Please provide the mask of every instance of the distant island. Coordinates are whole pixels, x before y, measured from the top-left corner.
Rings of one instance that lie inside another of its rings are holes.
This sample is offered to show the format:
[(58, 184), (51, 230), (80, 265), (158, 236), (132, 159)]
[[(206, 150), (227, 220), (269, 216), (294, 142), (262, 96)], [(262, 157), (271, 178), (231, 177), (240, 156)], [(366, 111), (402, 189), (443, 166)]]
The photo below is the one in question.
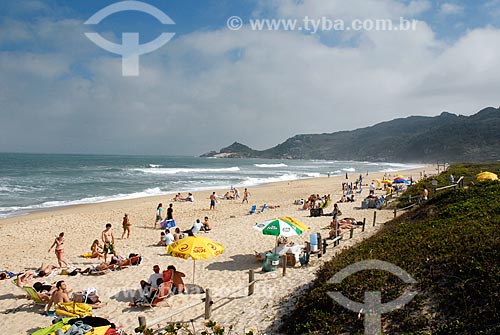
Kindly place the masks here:
[(470, 161), (487, 161), (500, 160), (500, 108), (488, 107), (471, 116), (456, 115), (446, 112), (434, 117), (412, 116), (380, 123), (373, 126), (349, 131), (341, 131), (332, 133), (296, 135), (273, 147), (262, 151), (252, 149), (246, 145), (236, 142), (227, 147), (201, 155), (201, 157), (234, 158), (300, 159), (350, 160), (380, 162), (388, 161), (393, 162), (434, 162), (438, 160), (445, 160), (449, 162)]

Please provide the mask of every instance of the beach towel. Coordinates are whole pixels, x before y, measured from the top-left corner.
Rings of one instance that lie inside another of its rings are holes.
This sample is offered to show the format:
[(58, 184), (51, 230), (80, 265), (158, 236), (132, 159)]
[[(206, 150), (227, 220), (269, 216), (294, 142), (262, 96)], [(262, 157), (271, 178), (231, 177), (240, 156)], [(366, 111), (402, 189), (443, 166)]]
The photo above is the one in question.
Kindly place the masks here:
[(30, 334), (33, 335), (55, 335), (55, 331), (58, 329), (62, 329), (62, 327), (63, 327), (67, 328), (62, 331), (65, 331), (71, 327), (72, 326), (68, 324), (71, 319), (74, 319), (72, 318), (63, 318), (63, 319), (56, 323), (50, 326), (43, 328), (40, 329)]
[(92, 258), (92, 253), (84, 253), (86, 254), (81, 254), (80, 257), (87, 258)]
[(92, 307), (86, 303), (70, 302), (59, 303), (56, 307), (55, 314), (61, 316), (79, 317), (90, 316), (92, 315)]

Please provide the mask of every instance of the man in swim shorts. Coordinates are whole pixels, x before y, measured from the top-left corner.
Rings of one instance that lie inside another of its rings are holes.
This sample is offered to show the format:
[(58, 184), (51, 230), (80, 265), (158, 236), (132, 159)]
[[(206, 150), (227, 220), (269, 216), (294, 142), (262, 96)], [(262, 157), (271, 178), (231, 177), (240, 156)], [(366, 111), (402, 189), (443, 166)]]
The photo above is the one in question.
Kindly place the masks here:
[(111, 223), (107, 223), (109, 224), (106, 224), (106, 228), (102, 233), (102, 240), (104, 244), (103, 252), (104, 254), (104, 262), (107, 262), (107, 255), (108, 253), (112, 254), (116, 257), (116, 252), (114, 249), (114, 235), (111, 229), (112, 226)]

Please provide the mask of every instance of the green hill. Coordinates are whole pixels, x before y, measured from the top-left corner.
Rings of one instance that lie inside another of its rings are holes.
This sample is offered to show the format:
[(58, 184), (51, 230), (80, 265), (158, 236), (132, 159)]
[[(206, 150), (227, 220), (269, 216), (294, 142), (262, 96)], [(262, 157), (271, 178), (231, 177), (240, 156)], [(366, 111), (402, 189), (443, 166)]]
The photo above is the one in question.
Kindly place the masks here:
[(390, 262), (400, 267), (416, 279), (417, 296), (402, 308), (381, 316), (384, 334), (500, 334), (500, 182), (478, 182), (474, 177), (478, 172), (486, 170), (499, 174), (500, 164), (481, 165), (463, 164), (455, 165), (446, 173), (438, 177), (445, 184), (450, 172), (457, 176), (466, 176), (466, 188), (462, 189), (434, 192), (430, 180), (409, 190), (407, 194), (419, 194), (424, 183), (431, 191), (428, 201), (385, 225), (377, 234), (355, 247), (340, 253), (318, 271), (317, 278), (299, 298), (292, 298), (295, 306), (293, 311), (282, 317), (281, 333), (290, 334), (360, 334), (364, 332), (363, 317), (340, 306), (325, 294), (329, 291), (339, 291), (352, 300), (364, 302), (364, 291), (381, 291), (383, 302), (391, 301), (400, 296), (407, 285), (390, 273), (378, 271), (362, 271), (348, 277), (340, 284), (327, 284), (328, 279), (347, 266), (362, 260), (375, 259)]
[(213, 151), (203, 156), (211, 156), (251, 158), (297, 159), (311, 159), (410, 162), (433, 162), (437, 160), (446, 160), (451, 162), (464, 161), (487, 161), (500, 159), (500, 109), (489, 107), (471, 116), (459, 116), (445, 112), (438, 116), (432, 117), (413, 116), (381, 123), (365, 128), (355, 130), (321, 134), (307, 134), (297, 135), (274, 147), (263, 151), (258, 151), (236, 142), (230, 146), (222, 149), (219, 153)]

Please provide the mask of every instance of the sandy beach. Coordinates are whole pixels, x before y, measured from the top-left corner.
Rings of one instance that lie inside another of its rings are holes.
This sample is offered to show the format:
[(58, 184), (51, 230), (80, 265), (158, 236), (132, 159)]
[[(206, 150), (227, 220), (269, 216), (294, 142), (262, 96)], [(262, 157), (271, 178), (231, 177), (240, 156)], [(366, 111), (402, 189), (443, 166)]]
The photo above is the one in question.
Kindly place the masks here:
[[(383, 223), (393, 218), (393, 212), (388, 210), (360, 209), (362, 200), (368, 195), (368, 187), (364, 187), (362, 196), (356, 194), (356, 202), (339, 204), (343, 217), (353, 217), (359, 220), (367, 219), (366, 230), (356, 229), (353, 238), (342, 241), (339, 247), (330, 246), (322, 258), (312, 257), (309, 266), (289, 268), (284, 278), (281, 271), (261, 272), (262, 263), (255, 260), (254, 251), (264, 252), (274, 247), (275, 237), (265, 236), (252, 228), (255, 223), (283, 215), (296, 217), (312, 229), (301, 236), (288, 239), (301, 245), (308, 241), (310, 232), (320, 232), (324, 236), (328, 236), (328, 229), (323, 229), (331, 222), (331, 217), (309, 217), (309, 211), (300, 210), (293, 202), (297, 199), (306, 198), (311, 194), (330, 194), (334, 203), (342, 196), (341, 183), (347, 181), (343, 176), (325, 177), (268, 184), (250, 188), (249, 204), (243, 204), (237, 200), (219, 200), (215, 210), (209, 210), (211, 191), (194, 192), (195, 202), (172, 202), (170, 196), (153, 197), (76, 206), (18, 216), (0, 220), (1, 250), (0, 268), (17, 273), (29, 269), (36, 269), (42, 263), (57, 265), (55, 253), (47, 251), (60, 231), (65, 233), (64, 258), (72, 267), (85, 268), (99, 260), (80, 258), (80, 254), (87, 253), (94, 239), (99, 239), (106, 223), (112, 223), (117, 253), (124, 256), (134, 253), (142, 255), (142, 264), (99, 276), (78, 276), (56, 275), (42, 279), (51, 284), (63, 279), (74, 292), (94, 286), (105, 306), (95, 311), (94, 315), (107, 318), (130, 334), (138, 324), (138, 316), (143, 315), (150, 321), (205, 297), (200, 294), (175, 295), (167, 299), (168, 305), (162, 304), (151, 309), (128, 307), (132, 292), (140, 288), (139, 280), (149, 278), (154, 264), (159, 264), (162, 270), (171, 264), (186, 274), (185, 283), (193, 283), (193, 261), (167, 256), (164, 247), (152, 246), (159, 241), (161, 229), (154, 227), (156, 205), (161, 202), (165, 211), (169, 203), (173, 203), (175, 221), (182, 230), (189, 229), (196, 220), (208, 216), (214, 228), (209, 232), (200, 235), (224, 244), (225, 250), (219, 258), (196, 261), (194, 283), (211, 290), (215, 299), (248, 283), (248, 271), (253, 268), (257, 281), (254, 295), (248, 297), (246, 288), (215, 304), (211, 319), (225, 325), (233, 324), (239, 333), (251, 329), (263, 331), (272, 324), (280, 310), (287, 307), (282, 303), (282, 299), (314, 278), (316, 270), (336, 252), (351, 246), (375, 233)], [(0, 282), (0, 306), (5, 334), (28, 334), (37, 329), (51, 324), (52, 318), (41, 314), (42, 308), (32, 307), (23, 290), (12, 284), (10, 280)], [(200, 304), (166, 321), (188, 321), (192, 319), (197, 330), (202, 329), (204, 305)], [(398, 174), (418, 180), (422, 171), (433, 175), (435, 167), (427, 166), (419, 169), (388, 173), (393, 177)], [(132, 225), (130, 238), (122, 240), (122, 216), (128, 212)], [(253, 204), (260, 207), (265, 203), (279, 208), (268, 208), (261, 214), (246, 215)], [(384, 172), (363, 174), (363, 184), (369, 183), (374, 178), (382, 179)], [(377, 211), (377, 226), (372, 226), (373, 212)], [(348, 181), (353, 182), (360, 174), (351, 173)]]

